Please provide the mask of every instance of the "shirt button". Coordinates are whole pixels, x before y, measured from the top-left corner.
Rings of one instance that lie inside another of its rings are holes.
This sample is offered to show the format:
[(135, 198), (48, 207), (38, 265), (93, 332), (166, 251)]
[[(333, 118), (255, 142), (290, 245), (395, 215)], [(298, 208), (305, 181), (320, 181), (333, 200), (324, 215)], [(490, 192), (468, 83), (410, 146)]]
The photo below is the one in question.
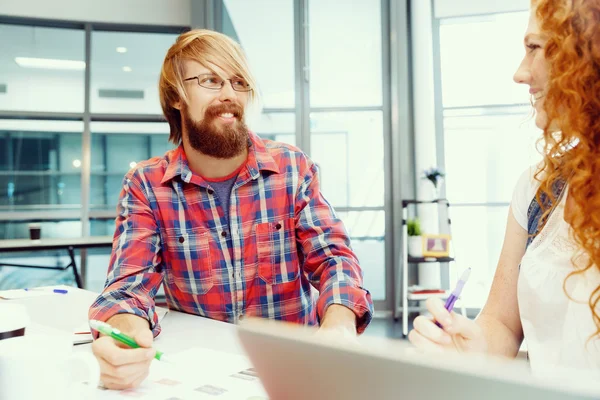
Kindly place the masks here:
[(210, 193), (210, 195), (214, 194), (214, 190), (209, 188), (207, 191), (209, 195)]
[(226, 231), (222, 231), (221, 236), (223, 237), (227, 237), (227, 232)]
[(277, 230), (281, 229), (282, 225), (279, 223), (277, 223), (275, 227)]
[(179, 243), (183, 243), (185, 242), (185, 238), (182, 236), (181, 235), (178, 239)]

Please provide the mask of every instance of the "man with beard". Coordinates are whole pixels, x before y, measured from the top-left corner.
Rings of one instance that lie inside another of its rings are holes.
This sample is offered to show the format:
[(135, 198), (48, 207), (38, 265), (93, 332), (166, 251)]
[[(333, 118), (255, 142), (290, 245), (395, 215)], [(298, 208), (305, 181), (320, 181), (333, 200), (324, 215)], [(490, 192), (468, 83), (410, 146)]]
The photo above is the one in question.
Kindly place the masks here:
[(141, 345), (139, 349), (122, 349), (111, 337), (100, 337), (93, 343), (93, 350), (100, 363), (103, 383), (108, 388), (123, 389), (139, 385), (147, 375), (153, 351), (148, 349), (160, 329), (153, 298), (163, 282), (167, 303), (171, 309), (233, 323), (246, 316), (269, 318), (311, 325), (320, 325), (320, 329), (355, 335), (362, 332), (370, 322), (373, 308), (369, 292), (362, 288), (362, 273), (343, 225), (321, 193), (316, 165), (298, 149), (289, 145), (261, 139), (247, 128), (243, 120), (246, 105), (257, 98), (257, 87), (240, 46), (225, 35), (205, 30), (194, 30), (181, 35), (167, 53), (161, 72), (159, 87), (162, 108), (170, 127), (170, 140), (180, 146), (166, 154), (137, 164), (125, 177), (120, 197), (114, 242), (105, 289), (90, 309), (89, 318), (104, 321), (132, 336)]

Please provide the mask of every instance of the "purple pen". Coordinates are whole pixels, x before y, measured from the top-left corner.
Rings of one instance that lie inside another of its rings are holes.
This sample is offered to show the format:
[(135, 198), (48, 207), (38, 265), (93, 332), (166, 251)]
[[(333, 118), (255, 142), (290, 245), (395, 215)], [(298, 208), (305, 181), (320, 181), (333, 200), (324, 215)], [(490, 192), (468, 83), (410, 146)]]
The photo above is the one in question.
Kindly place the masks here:
[[(65, 289), (52, 289), (53, 294), (54, 293), (61, 294), (67, 294), (69, 290)], [(50, 291), (44, 288), (26, 288), (23, 290), (28, 291)]]
[[(456, 301), (459, 298), (465, 284), (469, 277), (471, 272), (471, 268), (467, 268), (463, 273), (459, 279), (455, 288), (447, 299), (444, 307), (451, 313), (453, 309)], [(435, 323), (438, 327), (443, 328), (437, 321)]]

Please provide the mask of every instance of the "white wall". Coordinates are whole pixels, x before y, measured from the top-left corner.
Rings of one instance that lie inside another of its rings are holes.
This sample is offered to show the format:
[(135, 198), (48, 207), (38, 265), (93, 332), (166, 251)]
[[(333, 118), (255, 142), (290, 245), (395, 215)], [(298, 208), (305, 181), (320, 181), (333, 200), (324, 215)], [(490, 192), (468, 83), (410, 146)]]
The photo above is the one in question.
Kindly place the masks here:
[(0, 0), (0, 15), (34, 18), (76, 21), (152, 25), (183, 26), (191, 25), (191, 0), (50, 0)]
[(441, 18), (493, 13), (528, 10), (530, 6), (530, 0), (504, 0), (500, 1), (496, 0), (434, 0), (434, 14), (436, 18)]

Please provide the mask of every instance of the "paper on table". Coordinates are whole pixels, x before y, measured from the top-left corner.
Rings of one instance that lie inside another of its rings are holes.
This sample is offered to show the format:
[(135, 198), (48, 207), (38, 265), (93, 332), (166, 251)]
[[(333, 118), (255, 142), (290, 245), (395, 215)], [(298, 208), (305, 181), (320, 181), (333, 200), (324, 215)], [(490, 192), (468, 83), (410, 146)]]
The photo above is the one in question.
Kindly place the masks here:
[(15, 289), (0, 291), (0, 298), (7, 300), (13, 300), (27, 298), (43, 296), (55, 295), (65, 295), (63, 294), (58, 294), (53, 292), (52, 289), (62, 289), (69, 290), (69, 287), (64, 285), (58, 285), (60, 286), (43, 287), (35, 288), (36, 290)]
[[(74, 329), (73, 334), (73, 344), (80, 344), (91, 343), (93, 340), (91, 332), (88, 321), (87, 321)], [(155, 308), (157, 315), (158, 313), (158, 319), (160, 323), (169, 311), (167, 308), (159, 307)]]
[(221, 400), (258, 399), (267, 400), (267, 396), (248, 359), (243, 356), (201, 348), (192, 348), (176, 354), (168, 355), (169, 362), (163, 362), (153, 361), (150, 370), (150, 375), (139, 388), (122, 391), (100, 389), (96, 390), (92, 398), (99, 399), (123, 399), (127, 397), (142, 398), (146, 400), (157, 399), (163, 400), (167, 399), (210, 398), (217, 396)]
[[(54, 286), (36, 287), (35, 290), (14, 289), (10, 290), (0, 291), (0, 298), (7, 300), (13, 300), (43, 296), (64, 296), (69, 294), (55, 293), (51, 289), (78, 290), (75, 288), (64, 285), (56, 285)], [(92, 342), (92, 337), (88, 321), (86, 320), (81, 322), (71, 333), (72, 334), (73, 344), (83, 344)], [(31, 331), (42, 334), (50, 330), (56, 330), (43, 325), (31, 325)], [(156, 312), (158, 315), (159, 322), (163, 320), (169, 310), (166, 308), (160, 307), (156, 307)], [(93, 300), (89, 300), (91, 305)]]
[(69, 332), (58, 329), (48, 326), (35, 323), (32, 323), (26, 327), (25, 331), (25, 335), (28, 336), (68, 336)]

